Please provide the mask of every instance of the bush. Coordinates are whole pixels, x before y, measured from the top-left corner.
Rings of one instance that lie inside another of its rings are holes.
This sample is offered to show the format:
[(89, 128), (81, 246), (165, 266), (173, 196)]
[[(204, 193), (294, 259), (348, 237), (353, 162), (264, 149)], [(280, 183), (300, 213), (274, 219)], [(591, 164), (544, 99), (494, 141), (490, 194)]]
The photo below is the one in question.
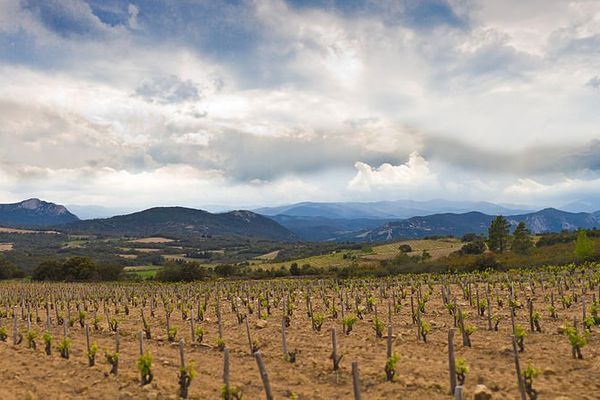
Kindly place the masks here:
[(461, 239), (461, 241), (466, 243), (467, 242), (483, 241), (485, 240), (484, 236), (474, 233), (468, 233), (464, 235), (463, 235)]
[(12, 263), (0, 256), (0, 280), (11, 279), (16, 278), (20, 278), (24, 276), (23, 272)]
[(121, 277), (123, 270), (123, 266), (115, 265), (103, 265), (95, 264), (91, 259), (84, 257), (74, 257), (63, 261), (51, 260), (42, 262), (32, 271), (32, 280), (43, 281), (112, 281), (117, 280)]
[(484, 242), (482, 241), (475, 241), (467, 243), (461, 247), (460, 253), (463, 254), (472, 254), (476, 255), (483, 254), (486, 250), (486, 246)]
[(408, 253), (412, 252), (412, 247), (410, 245), (406, 244), (403, 244), (399, 246), (399, 250), (403, 253)]
[(192, 281), (205, 279), (210, 275), (208, 270), (196, 262), (167, 262), (163, 268), (156, 273), (155, 279), (159, 281), (170, 282), (175, 282), (184, 281), (188, 282)]

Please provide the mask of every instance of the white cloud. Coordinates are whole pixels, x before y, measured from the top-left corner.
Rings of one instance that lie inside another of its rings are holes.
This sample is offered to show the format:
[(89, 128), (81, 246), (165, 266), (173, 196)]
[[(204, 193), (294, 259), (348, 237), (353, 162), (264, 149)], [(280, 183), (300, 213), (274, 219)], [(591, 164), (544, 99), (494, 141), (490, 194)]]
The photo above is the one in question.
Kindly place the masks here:
[(402, 188), (406, 186), (428, 186), (436, 182), (436, 175), (430, 170), (428, 162), (416, 152), (410, 153), (409, 160), (404, 164), (395, 166), (388, 163), (385, 163), (376, 168), (362, 162), (356, 162), (355, 165), (357, 172), (356, 176), (350, 181), (348, 185), (350, 189), (363, 190), (370, 190), (371, 188), (388, 187), (392, 186)]
[(128, 22), (131, 29), (138, 29), (138, 24), (137, 19), (139, 12), (139, 7), (133, 4), (129, 4), (128, 7), (129, 18)]

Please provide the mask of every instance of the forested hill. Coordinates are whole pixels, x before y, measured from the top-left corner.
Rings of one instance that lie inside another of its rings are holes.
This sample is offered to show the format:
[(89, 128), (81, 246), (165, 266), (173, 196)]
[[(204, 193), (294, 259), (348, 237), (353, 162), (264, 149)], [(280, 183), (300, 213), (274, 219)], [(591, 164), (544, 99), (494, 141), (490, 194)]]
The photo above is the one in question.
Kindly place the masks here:
[(72, 233), (136, 236), (148, 236), (159, 235), (172, 237), (201, 236), (241, 236), (274, 240), (291, 241), (297, 239), (296, 235), (273, 220), (249, 211), (235, 211), (215, 214), (202, 210), (180, 207), (157, 207), (134, 213), (110, 218), (79, 221), (58, 227), (62, 231)]

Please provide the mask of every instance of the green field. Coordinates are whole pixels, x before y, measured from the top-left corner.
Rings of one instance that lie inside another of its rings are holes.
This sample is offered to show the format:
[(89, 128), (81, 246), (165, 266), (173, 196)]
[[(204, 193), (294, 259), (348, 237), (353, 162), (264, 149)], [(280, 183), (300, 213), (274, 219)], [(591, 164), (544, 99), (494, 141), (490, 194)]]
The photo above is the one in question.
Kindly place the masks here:
[(125, 274), (130, 275), (134, 275), (138, 278), (143, 279), (153, 278), (156, 274), (158, 270), (163, 267), (151, 265), (146, 265), (144, 266), (133, 266), (125, 267), (124, 270)]
[(283, 266), (288, 267), (295, 262), (300, 266), (307, 264), (317, 268), (341, 267), (349, 265), (354, 261), (367, 262), (375, 262), (388, 259), (392, 259), (400, 254), (399, 247), (404, 244), (410, 245), (413, 251), (407, 254), (413, 256), (420, 255), (425, 250), (430, 254), (433, 260), (446, 256), (452, 252), (460, 249), (462, 244), (459, 239), (448, 238), (433, 240), (411, 240), (395, 242), (382, 245), (372, 246), (371, 251), (351, 250), (346, 250), (334, 252), (327, 254), (302, 258), (283, 262), (269, 262), (264, 255), (251, 260), (251, 264), (254, 269), (260, 268), (274, 270), (279, 269)]

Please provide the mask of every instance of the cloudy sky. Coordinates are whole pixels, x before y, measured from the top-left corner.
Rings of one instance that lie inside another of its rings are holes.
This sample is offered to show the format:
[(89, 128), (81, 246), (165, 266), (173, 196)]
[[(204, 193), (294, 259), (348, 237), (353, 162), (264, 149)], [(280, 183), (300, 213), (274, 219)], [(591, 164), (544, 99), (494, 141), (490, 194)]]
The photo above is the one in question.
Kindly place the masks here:
[(155, 205), (216, 205), (241, 207), (311, 200), (319, 201), (447, 198), (555, 206), (600, 193), (600, 2), (596, 0), (394, 0), (221, 1), (97, 0), (0, 0), (0, 203), (36, 197), (67, 204), (92, 204), (115, 207), (145, 207)]

